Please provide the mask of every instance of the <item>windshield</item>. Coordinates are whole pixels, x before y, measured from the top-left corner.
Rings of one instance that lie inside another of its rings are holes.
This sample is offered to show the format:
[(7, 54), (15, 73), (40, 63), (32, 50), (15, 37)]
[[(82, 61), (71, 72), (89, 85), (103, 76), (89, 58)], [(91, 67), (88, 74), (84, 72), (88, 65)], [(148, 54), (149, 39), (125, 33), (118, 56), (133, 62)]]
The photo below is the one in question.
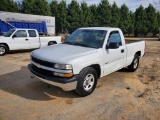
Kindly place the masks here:
[(3, 35), (6, 37), (10, 37), (13, 33), (15, 30), (16, 29), (11, 29)]
[(83, 29), (79, 29), (77, 30), (70, 35), (65, 41), (64, 44), (76, 45), (85, 47), (96, 48), (101, 48), (103, 44), (103, 42), (105, 38), (107, 31), (103, 30), (99, 30)]

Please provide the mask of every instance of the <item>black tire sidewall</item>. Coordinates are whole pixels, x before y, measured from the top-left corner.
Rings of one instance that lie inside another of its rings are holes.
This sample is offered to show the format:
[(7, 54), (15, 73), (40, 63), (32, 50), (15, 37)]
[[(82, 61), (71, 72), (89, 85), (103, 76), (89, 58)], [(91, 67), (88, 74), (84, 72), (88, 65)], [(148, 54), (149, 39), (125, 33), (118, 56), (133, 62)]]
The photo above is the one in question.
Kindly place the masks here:
[[(88, 67), (84, 69), (80, 72), (80, 74), (78, 79), (78, 83), (77, 86), (76, 91), (80, 96), (84, 97), (91, 94), (94, 90), (96, 88), (97, 82), (98, 76), (97, 78), (97, 73), (93, 68), (89, 67)], [(85, 78), (88, 74), (92, 74), (94, 77), (94, 84), (92, 88), (88, 91), (85, 90), (83, 86), (83, 84), (85, 80)]]
[(0, 56), (2, 56), (6, 54), (7, 52), (7, 47), (6, 46), (2, 44), (2, 46), (0, 43), (0, 47), (2, 47), (6, 50), (5, 51), (2, 55), (1, 53)]
[(49, 41), (48, 46), (54, 45), (56, 43), (52, 42), (50, 42)]
[[(129, 66), (128, 67), (129, 71), (133, 72), (137, 70), (139, 65), (139, 56), (137, 55), (135, 55), (131, 65)], [(137, 66), (138, 67), (134, 68), (134, 61), (137, 59), (138, 61)]]

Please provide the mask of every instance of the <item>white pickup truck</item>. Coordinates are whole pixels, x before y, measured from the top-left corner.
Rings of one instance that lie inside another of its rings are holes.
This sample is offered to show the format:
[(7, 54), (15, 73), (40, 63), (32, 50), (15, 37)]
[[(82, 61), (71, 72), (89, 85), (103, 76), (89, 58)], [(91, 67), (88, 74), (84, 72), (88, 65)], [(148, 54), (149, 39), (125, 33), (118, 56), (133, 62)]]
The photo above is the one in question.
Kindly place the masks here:
[(78, 29), (74, 32), (66, 39), (64, 43), (52, 46), (53, 47), (47, 47), (37, 50), (33, 51), (31, 54), (31, 64), (28, 65), (29, 70), (30, 70), (33, 78), (34, 76), (47, 83), (61, 88), (66, 91), (75, 90), (78, 94), (82, 96), (86, 96), (92, 93), (96, 86), (98, 79), (106, 75), (116, 71), (125, 67), (127, 67), (129, 71), (135, 71), (138, 67), (140, 58), (144, 55), (145, 45), (144, 41), (137, 41), (126, 43), (122, 31), (118, 28), (111, 28), (96, 27), (92, 28), (82, 28)]
[(51, 36), (43, 37), (39, 37), (39, 35), (37, 31), (38, 30), (32, 29), (12, 29), (10, 30), (2, 36), (0, 36), (0, 55), (4, 55), (5, 54), (9, 51), (15, 50), (19, 50), (34, 49), (44, 47), (50, 45), (61, 43), (61, 37), (59, 36)]

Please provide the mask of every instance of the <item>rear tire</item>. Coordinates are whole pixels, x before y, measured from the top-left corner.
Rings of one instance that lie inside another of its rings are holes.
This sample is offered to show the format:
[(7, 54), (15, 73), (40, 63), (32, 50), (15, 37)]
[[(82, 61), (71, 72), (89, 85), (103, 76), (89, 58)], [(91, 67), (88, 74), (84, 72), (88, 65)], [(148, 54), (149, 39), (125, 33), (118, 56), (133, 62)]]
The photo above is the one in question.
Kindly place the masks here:
[(56, 42), (52, 41), (51, 40), (48, 44), (48, 46), (50, 46), (56, 44)]
[(77, 86), (76, 91), (77, 94), (83, 97), (90, 95), (94, 90), (96, 86), (98, 77), (97, 76), (97, 72), (95, 71), (96, 70), (90, 67), (88, 67), (84, 69), (80, 72), (80, 76), (79, 77)]
[(132, 72), (136, 71), (139, 65), (139, 56), (136, 54), (134, 57), (133, 61), (132, 61), (131, 65), (128, 66), (128, 70), (131, 72)]
[(0, 44), (0, 56), (2, 56), (6, 54), (8, 50), (6, 45)]

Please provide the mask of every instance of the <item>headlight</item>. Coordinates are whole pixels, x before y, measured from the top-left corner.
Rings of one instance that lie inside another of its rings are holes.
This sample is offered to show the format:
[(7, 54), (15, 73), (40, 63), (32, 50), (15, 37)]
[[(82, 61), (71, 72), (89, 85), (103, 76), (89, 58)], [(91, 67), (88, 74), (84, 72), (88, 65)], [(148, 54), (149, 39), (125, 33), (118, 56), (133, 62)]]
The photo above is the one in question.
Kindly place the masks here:
[(55, 63), (54, 68), (58, 69), (67, 70), (72, 70), (72, 65), (60, 64), (56, 64)]

